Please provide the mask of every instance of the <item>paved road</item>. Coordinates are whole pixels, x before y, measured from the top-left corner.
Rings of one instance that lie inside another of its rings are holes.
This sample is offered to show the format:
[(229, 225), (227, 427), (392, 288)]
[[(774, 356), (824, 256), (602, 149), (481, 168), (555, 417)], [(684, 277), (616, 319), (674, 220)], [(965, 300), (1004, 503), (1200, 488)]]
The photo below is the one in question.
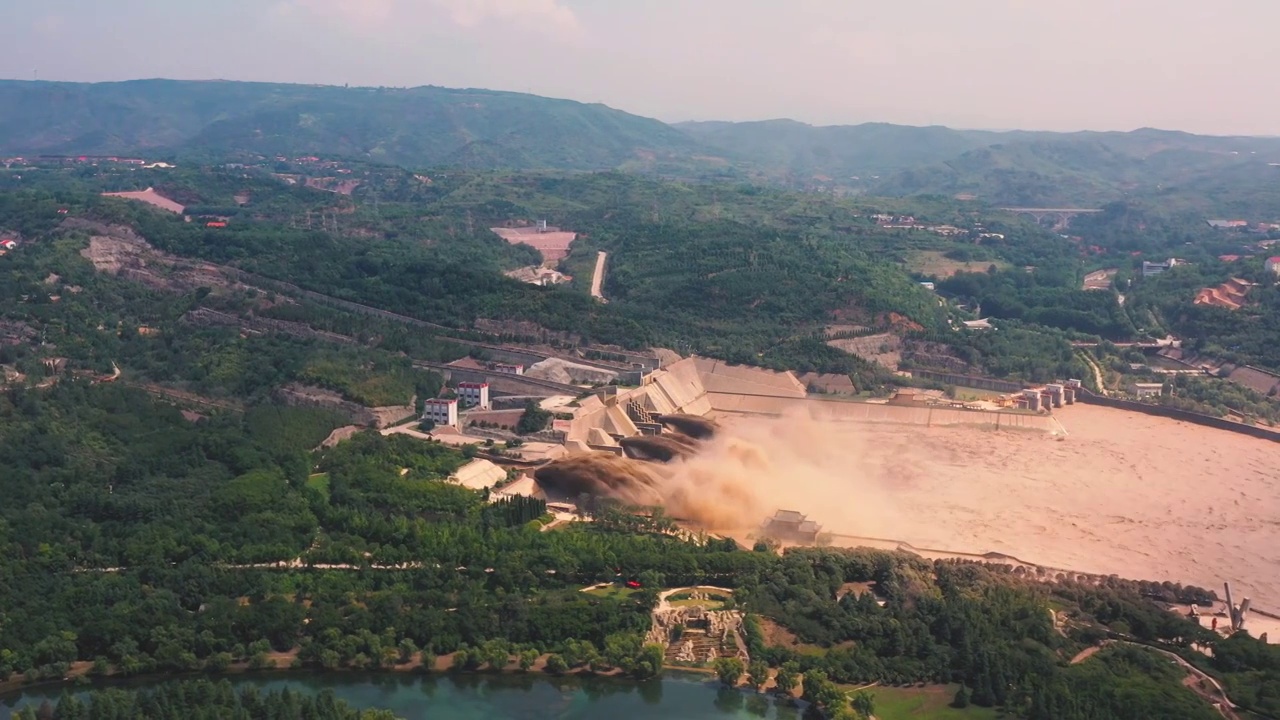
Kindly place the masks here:
[(591, 285), (591, 295), (603, 302), (607, 302), (602, 294), (602, 285), (607, 255), (605, 251), (599, 251), (597, 257)]

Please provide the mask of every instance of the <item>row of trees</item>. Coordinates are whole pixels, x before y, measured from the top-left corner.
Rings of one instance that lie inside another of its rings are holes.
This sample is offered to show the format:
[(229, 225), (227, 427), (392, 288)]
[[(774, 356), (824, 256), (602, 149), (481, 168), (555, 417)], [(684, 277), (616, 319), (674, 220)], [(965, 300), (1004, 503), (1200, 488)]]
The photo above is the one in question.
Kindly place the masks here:
[(937, 283), (937, 290), (947, 295), (981, 307), (982, 315), (1007, 320), (1014, 320), (1118, 340), (1127, 340), (1134, 336), (1136, 331), (1114, 293), (1082, 290), (1078, 264), (1034, 269), (1031, 273), (1020, 268), (986, 273), (959, 273)]
[(256, 688), (235, 689), (228, 681), (193, 680), (165, 684), (146, 690), (108, 689), (90, 691), (85, 698), (65, 692), (55, 704), (46, 702), (36, 707), (26, 705), (13, 715), (18, 720), (124, 720), (132, 718), (147, 718), (151, 720), (186, 720), (190, 718), (231, 718), (237, 720), (256, 718), (292, 718), (296, 720), (396, 720), (391, 711), (374, 709), (356, 710), (327, 690), (312, 695), (286, 690), (265, 692)]
[[(767, 646), (760, 628), (748, 622), (747, 635), (753, 658), (778, 668), (775, 684), (785, 691), (802, 675), (807, 697), (831, 708), (839, 705), (826, 683), (830, 681), (853, 684), (961, 683), (956, 705), (1000, 706), (1027, 718), (1130, 718), (1139, 706), (1144, 716), (1210, 718), (1214, 711), (1180, 685), (1183, 673), (1144, 649), (1124, 645), (1112, 646), (1081, 667), (1064, 664), (1082, 646), (1055, 631), (1047, 608), (1051, 602), (1073, 609), (1078, 623), (1177, 649), (1200, 643), (1236, 647), (1223, 656), (1227, 667), (1265, 669), (1271, 659), (1260, 642), (1240, 635), (1225, 642), (1201, 627), (1150, 603), (1139, 594), (1167, 594), (1172, 600), (1209, 602), (1213, 595), (1195, 588), (1111, 581), (1098, 584), (1063, 578), (1051, 584), (1021, 580), (1006, 568), (940, 561), (932, 563), (913, 557), (863, 551), (796, 550), (786, 553), (778, 566), (738, 587), (738, 600), (770, 617), (782, 618), (808, 647), (828, 648), (821, 653), (802, 647)], [(750, 684), (759, 688), (767, 675), (758, 667), (747, 669)], [(850, 583), (873, 587), (875, 593), (846, 590)], [(721, 668), (736, 681), (742, 667)], [(1093, 643), (1106, 633), (1093, 630), (1084, 642)], [(1196, 652), (1187, 652), (1188, 658), (1205, 658)]]

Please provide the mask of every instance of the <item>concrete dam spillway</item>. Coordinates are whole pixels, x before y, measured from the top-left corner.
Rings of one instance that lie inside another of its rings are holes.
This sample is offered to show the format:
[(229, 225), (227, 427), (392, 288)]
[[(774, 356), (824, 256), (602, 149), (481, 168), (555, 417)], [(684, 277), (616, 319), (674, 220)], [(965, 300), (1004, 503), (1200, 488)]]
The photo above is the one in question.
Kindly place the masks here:
[(832, 498), (824, 497), (859, 472), (855, 461), (832, 457), (831, 448), (848, 449), (858, 422), (921, 424), (961, 422), (997, 425), (1001, 416), (1011, 416), (1024, 425), (1049, 429), (1057, 425), (1051, 417), (882, 405), (814, 399), (792, 373), (740, 366), (698, 357), (681, 360), (645, 376), (639, 387), (606, 391), (582, 399), (565, 431), (568, 457), (541, 467), (533, 475), (546, 494), (571, 500), (583, 494), (617, 499), (630, 504), (663, 506), (671, 514), (717, 532), (751, 531), (778, 508), (797, 506), (815, 515), (831, 515)]
[[(1049, 568), (1215, 587), (1226, 578), (1270, 610), (1280, 593), (1280, 558), (1259, 550), (1280, 544), (1280, 528), (1273, 523), (1280, 493), (1273, 442), (1103, 406), (1078, 404), (1046, 414), (840, 400), (808, 395), (792, 375), (689, 357), (645, 376), (640, 387), (609, 389), (577, 400), (572, 420), (558, 421), (568, 456), (611, 456), (576, 466), (545, 465), (536, 475), (545, 492), (572, 501), (585, 491), (640, 504), (662, 504), (669, 515), (708, 532), (727, 535), (749, 545), (777, 510), (795, 510), (821, 526), (835, 545), (924, 548), (976, 556), (995, 551)], [(669, 421), (672, 415), (691, 415), (715, 422), (715, 435), (698, 441)], [(1234, 477), (1231, 487), (1206, 491), (1203, 478)], [(662, 438), (669, 460), (642, 438)], [(679, 452), (665, 440), (695, 446), (694, 452)]]
[(678, 432), (693, 438), (701, 440), (713, 437), (717, 428), (715, 421), (701, 416), (676, 413), (675, 414), (659, 415), (654, 418), (665, 427), (672, 428)]
[(638, 460), (652, 460), (662, 462), (668, 462), (675, 459), (689, 456), (697, 452), (698, 444), (695, 439), (677, 433), (652, 436), (645, 435), (633, 437), (622, 438), (619, 442), (626, 457)]

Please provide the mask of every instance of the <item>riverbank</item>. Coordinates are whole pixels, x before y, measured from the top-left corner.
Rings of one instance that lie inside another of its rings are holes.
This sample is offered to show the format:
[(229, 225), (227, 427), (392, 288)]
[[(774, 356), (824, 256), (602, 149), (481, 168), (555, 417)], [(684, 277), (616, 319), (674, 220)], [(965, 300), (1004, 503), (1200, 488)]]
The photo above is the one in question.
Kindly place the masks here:
[[(404, 720), (438, 720), (442, 718), (484, 718), (488, 720), (555, 720), (604, 717), (614, 720), (664, 720), (675, 716), (687, 720), (743, 720), (791, 717), (761, 703), (771, 700), (724, 690), (704, 677), (675, 674), (659, 679), (641, 681), (585, 676), (562, 677), (532, 674), (489, 674), (325, 673), (276, 672), (229, 677), (236, 695), (244, 691), (263, 693), (288, 691), (313, 696), (326, 691), (357, 710), (383, 709)], [(38, 707), (44, 702), (56, 702), (60, 692), (28, 691), (20, 697), (0, 698), (0, 718), (21, 707)], [(102, 685), (127, 690), (148, 690), (167, 685), (169, 681), (133, 680)]]
[[(255, 667), (248, 661), (234, 662), (222, 671), (200, 670), (185, 672), (158, 672), (129, 676), (112, 667), (103, 675), (92, 674), (94, 663), (86, 661), (75, 661), (64, 677), (29, 682), (20, 675), (0, 683), (0, 698), (25, 691), (77, 685), (82, 682), (151, 681), (186, 679), (218, 679), (224, 677), (257, 676), (267, 677), (284, 673), (296, 673), (301, 675), (330, 673), (345, 674), (405, 675), (409, 674), (432, 675), (522, 675), (553, 678), (621, 678), (625, 674), (618, 668), (594, 672), (585, 666), (571, 669), (561, 673), (547, 672), (547, 662), (552, 653), (541, 654), (529, 669), (521, 669), (518, 656), (509, 656), (508, 662), (502, 669), (458, 670), (453, 667), (455, 653), (433, 656), (428, 664), (421, 653), (415, 653), (408, 662), (372, 668), (322, 668), (311, 666), (296, 667), (299, 648), (285, 652), (273, 652), (266, 655), (266, 666)], [(700, 668), (687, 668), (679, 666), (664, 666), (664, 672), (701, 672)]]

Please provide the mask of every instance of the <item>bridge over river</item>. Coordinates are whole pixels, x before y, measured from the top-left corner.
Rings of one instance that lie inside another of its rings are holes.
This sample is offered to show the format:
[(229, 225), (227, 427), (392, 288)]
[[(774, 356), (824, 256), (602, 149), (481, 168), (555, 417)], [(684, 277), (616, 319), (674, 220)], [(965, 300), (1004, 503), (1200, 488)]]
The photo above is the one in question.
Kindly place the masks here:
[(1083, 214), (1095, 214), (1103, 211), (1099, 208), (1047, 208), (1025, 207), (1005, 207), (1000, 209), (1006, 212), (1032, 216), (1038, 224), (1043, 224), (1044, 218), (1053, 218), (1055, 222), (1054, 229), (1059, 230), (1066, 228), (1073, 217)]

